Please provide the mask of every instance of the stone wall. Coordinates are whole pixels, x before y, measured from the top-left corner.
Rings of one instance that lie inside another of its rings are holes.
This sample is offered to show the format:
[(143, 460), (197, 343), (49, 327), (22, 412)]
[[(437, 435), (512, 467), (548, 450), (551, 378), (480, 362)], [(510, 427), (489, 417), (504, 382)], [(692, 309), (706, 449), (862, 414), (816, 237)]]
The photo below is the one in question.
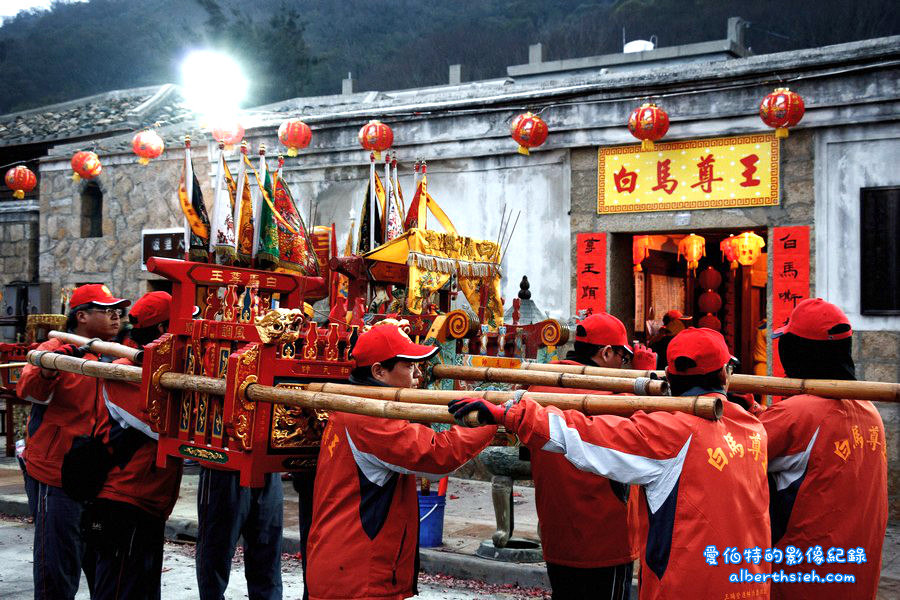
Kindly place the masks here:
[[(146, 167), (137, 164), (131, 156), (104, 157), (104, 171), (96, 180), (103, 195), (101, 237), (81, 238), (81, 194), (87, 183), (73, 183), (67, 161), (42, 164), (40, 184), (40, 280), (52, 283), (55, 298), (62, 288), (90, 282), (105, 282), (114, 294), (134, 300), (148, 290), (147, 280), (157, 278), (141, 269), (141, 229), (146, 228), (178, 227), (184, 223), (177, 197), (177, 190), (183, 165), (175, 153)], [(193, 160), (208, 204), (211, 197), (206, 157), (202, 154)]]
[(36, 281), (38, 273), (38, 247), (37, 243), (38, 223), (38, 204), (32, 200), (6, 202), (0, 203), (0, 287), (15, 281), (31, 282)]

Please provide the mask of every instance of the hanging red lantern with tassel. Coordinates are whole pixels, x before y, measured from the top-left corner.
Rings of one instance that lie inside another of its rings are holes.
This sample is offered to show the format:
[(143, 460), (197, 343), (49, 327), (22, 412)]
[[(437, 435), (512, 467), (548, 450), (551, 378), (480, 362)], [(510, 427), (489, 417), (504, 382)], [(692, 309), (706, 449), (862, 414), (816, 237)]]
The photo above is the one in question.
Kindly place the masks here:
[(745, 232), (735, 237), (734, 243), (737, 254), (737, 259), (740, 264), (744, 266), (751, 266), (756, 263), (761, 254), (761, 250), (765, 245), (765, 240), (760, 236), (752, 232)]
[(376, 160), (381, 160), (381, 152), (390, 148), (393, 143), (393, 131), (389, 126), (377, 120), (371, 120), (359, 130), (358, 137), (360, 144), (364, 149), (373, 153)]
[(212, 136), (218, 142), (224, 144), (226, 150), (230, 150), (236, 145), (240, 144), (244, 137), (245, 131), (242, 125), (238, 121), (233, 123), (221, 124), (212, 128)]
[(661, 108), (652, 103), (646, 103), (632, 111), (627, 123), (628, 128), (632, 135), (642, 141), (641, 147), (643, 151), (654, 150), (654, 142), (660, 139), (667, 133), (669, 126), (669, 118), (667, 113)]
[(307, 147), (311, 140), (311, 130), (307, 124), (299, 119), (290, 119), (283, 122), (278, 129), (278, 138), (283, 145), (288, 148), (287, 156), (294, 157), (298, 156), (298, 149), (302, 149)]
[(683, 256), (687, 262), (687, 269), (695, 273), (699, 264), (699, 260), (705, 255), (705, 238), (691, 233), (680, 241), (678, 245), (678, 258)]
[(760, 117), (765, 124), (776, 129), (775, 134), (777, 138), (788, 138), (788, 128), (797, 125), (804, 115), (805, 109), (803, 98), (798, 94), (786, 88), (778, 88), (763, 99), (759, 108)]
[(18, 199), (24, 199), (26, 193), (31, 192), (35, 187), (37, 183), (35, 174), (29, 169), (22, 164), (13, 168), (9, 169), (5, 175), (5, 182), (8, 187), (13, 190), (13, 196)]
[(738, 251), (735, 244), (736, 240), (735, 236), (733, 234), (720, 242), (720, 250), (723, 256), (724, 260), (730, 262), (730, 268), (735, 271), (739, 265), (737, 258), (738, 256)]
[(546, 141), (549, 131), (547, 124), (538, 116), (530, 112), (526, 112), (519, 115), (513, 119), (510, 130), (512, 138), (519, 144), (518, 153), (525, 155), (530, 155), (530, 149), (539, 147)]
[(90, 180), (101, 174), (102, 166), (99, 158), (96, 153), (89, 151), (81, 151), (74, 154), (71, 160), (71, 165), (74, 172), (72, 179), (77, 182), (83, 179)]
[(634, 272), (642, 272), (641, 262), (649, 256), (650, 238), (648, 234), (643, 236), (634, 236), (633, 241), (632, 255), (634, 267), (633, 268)]
[(132, 143), (132, 151), (139, 157), (138, 162), (143, 165), (149, 164), (150, 160), (159, 157), (164, 150), (165, 146), (164, 141), (154, 130), (148, 129), (137, 133), (133, 138)]

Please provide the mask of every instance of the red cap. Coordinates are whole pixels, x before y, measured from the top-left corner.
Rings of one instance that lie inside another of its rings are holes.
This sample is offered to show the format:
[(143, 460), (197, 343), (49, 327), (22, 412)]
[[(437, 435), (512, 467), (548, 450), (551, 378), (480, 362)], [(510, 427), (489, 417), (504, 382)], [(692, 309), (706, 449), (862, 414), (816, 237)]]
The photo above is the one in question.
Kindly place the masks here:
[[(667, 348), (667, 365), (666, 372), (676, 375), (701, 375), (718, 370), (734, 359), (729, 350), (721, 333), (708, 328), (695, 328), (691, 327), (684, 330), (673, 337)], [(676, 359), (683, 357), (691, 359), (695, 365), (680, 370), (676, 368)]]
[(844, 339), (852, 336), (852, 328), (847, 317), (839, 307), (820, 298), (802, 300), (793, 310), (786, 325), (776, 330), (773, 334), (774, 339), (786, 333), (790, 333), (805, 339), (822, 341)]
[(80, 286), (73, 291), (69, 303), (70, 309), (87, 304), (94, 304), (102, 306), (113, 306), (121, 304), (125, 306), (131, 305), (128, 299), (115, 298), (105, 284), (88, 284)]
[(169, 320), (172, 297), (169, 293), (162, 291), (155, 291), (146, 294), (136, 301), (130, 312), (130, 316), (133, 317), (134, 327), (141, 328), (152, 326)]
[(392, 358), (398, 358), (411, 361), (417, 361), (430, 358), (439, 351), (439, 347), (414, 344), (404, 332), (394, 325), (390, 324), (376, 325), (364, 333), (360, 335), (352, 352), (357, 367), (364, 367), (385, 361)]
[(603, 312), (592, 315), (581, 321), (577, 325), (584, 328), (585, 335), (578, 335), (577, 330), (575, 340), (601, 346), (621, 346), (633, 354), (633, 350), (629, 344), (625, 327), (619, 319), (607, 313)]

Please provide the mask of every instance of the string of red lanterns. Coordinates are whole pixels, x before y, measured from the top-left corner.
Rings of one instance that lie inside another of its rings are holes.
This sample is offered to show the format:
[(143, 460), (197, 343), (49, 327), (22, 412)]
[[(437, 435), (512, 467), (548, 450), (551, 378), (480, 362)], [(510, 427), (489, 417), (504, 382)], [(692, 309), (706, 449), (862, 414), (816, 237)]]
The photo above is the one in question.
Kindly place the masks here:
[(310, 144), (312, 133), (308, 125), (303, 121), (299, 119), (288, 119), (279, 126), (278, 133), (279, 140), (288, 150), (287, 154), (291, 157), (297, 157), (299, 149), (305, 148)]
[(373, 153), (376, 160), (381, 160), (381, 152), (390, 148), (393, 143), (393, 131), (389, 126), (377, 120), (371, 120), (359, 130), (358, 137), (361, 146), (366, 150)]
[(143, 165), (149, 164), (150, 160), (159, 157), (164, 150), (165, 146), (163, 139), (153, 130), (149, 129), (138, 132), (133, 138), (132, 143), (132, 151), (139, 157), (138, 162)]
[(517, 152), (524, 155), (530, 155), (530, 149), (539, 147), (546, 141), (549, 131), (547, 124), (541, 117), (530, 112), (526, 112), (519, 115), (513, 119), (510, 129), (511, 137), (519, 144)]
[(35, 174), (29, 169), (23, 165), (19, 165), (8, 170), (5, 176), (5, 182), (8, 187), (13, 190), (13, 196), (18, 199), (24, 199), (26, 193), (30, 192), (35, 188), (37, 181)]
[(645, 151), (654, 150), (654, 142), (662, 138), (669, 129), (669, 115), (662, 109), (652, 103), (645, 103), (631, 112), (627, 123), (628, 129), (634, 137), (641, 140), (641, 148)]

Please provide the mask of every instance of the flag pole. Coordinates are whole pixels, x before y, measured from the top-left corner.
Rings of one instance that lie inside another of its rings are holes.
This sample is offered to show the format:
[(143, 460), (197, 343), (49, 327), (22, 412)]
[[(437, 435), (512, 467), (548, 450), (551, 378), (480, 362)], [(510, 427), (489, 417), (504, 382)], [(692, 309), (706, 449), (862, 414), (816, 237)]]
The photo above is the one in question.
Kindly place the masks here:
[(389, 217), (390, 218), (392, 202), (392, 183), (390, 177), (390, 157), (388, 152), (385, 152), (385, 161), (384, 165), (385, 181), (384, 185), (385, 195), (385, 205), (384, 214), (382, 215), (383, 227), (383, 235), (382, 239), (386, 242), (388, 241)]
[(374, 153), (370, 153), (370, 180), (369, 184), (370, 188), (369, 199), (370, 200), (369, 207), (369, 252), (375, 249), (375, 210), (377, 203), (375, 181), (375, 157)]
[[(241, 155), (235, 197), (235, 203), (233, 213), (235, 232), (236, 258), (240, 252), (241, 242), (241, 225), (243, 196), (243, 192), (247, 177), (246, 171), (245, 158), (249, 151), (248, 142), (242, 141), (240, 149)], [(252, 213), (250, 219), (252, 226)]]
[[(183, 171), (184, 184), (186, 196), (190, 202), (193, 192), (193, 178), (191, 156), (191, 143), (190, 136), (185, 136), (184, 140), (185, 154), (185, 163)], [(183, 217), (184, 227), (184, 261), (190, 261), (190, 243), (191, 227), (186, 215)]]
[(220, 214), (223, 209), (220, 205), (219, 198), (219, 191), (224, 182), (224, 142), (219, 141), (218, 146), (217, 166), (214, 185), (213, 202), (213, 225), (210, 232), (208, 248), (212, 256), (214, 262), (217, 262), (216, 249), (218, 232), (221, 218)]
[(255, 225), (252, 257), (254, 266), (256, 257), (259, 247), (260, 236), (262, 231), (261, 214), (261, 210), (263, 199), (266, 170), (267, 167), (265, 159), (265, 154), (266, 150), (264, 144), (260, 144), (259, 149), (259, 170), (258, 168), (259, 178), (258, 182), (259, 188), (258, 198), (254, 200), (253, 207)]

